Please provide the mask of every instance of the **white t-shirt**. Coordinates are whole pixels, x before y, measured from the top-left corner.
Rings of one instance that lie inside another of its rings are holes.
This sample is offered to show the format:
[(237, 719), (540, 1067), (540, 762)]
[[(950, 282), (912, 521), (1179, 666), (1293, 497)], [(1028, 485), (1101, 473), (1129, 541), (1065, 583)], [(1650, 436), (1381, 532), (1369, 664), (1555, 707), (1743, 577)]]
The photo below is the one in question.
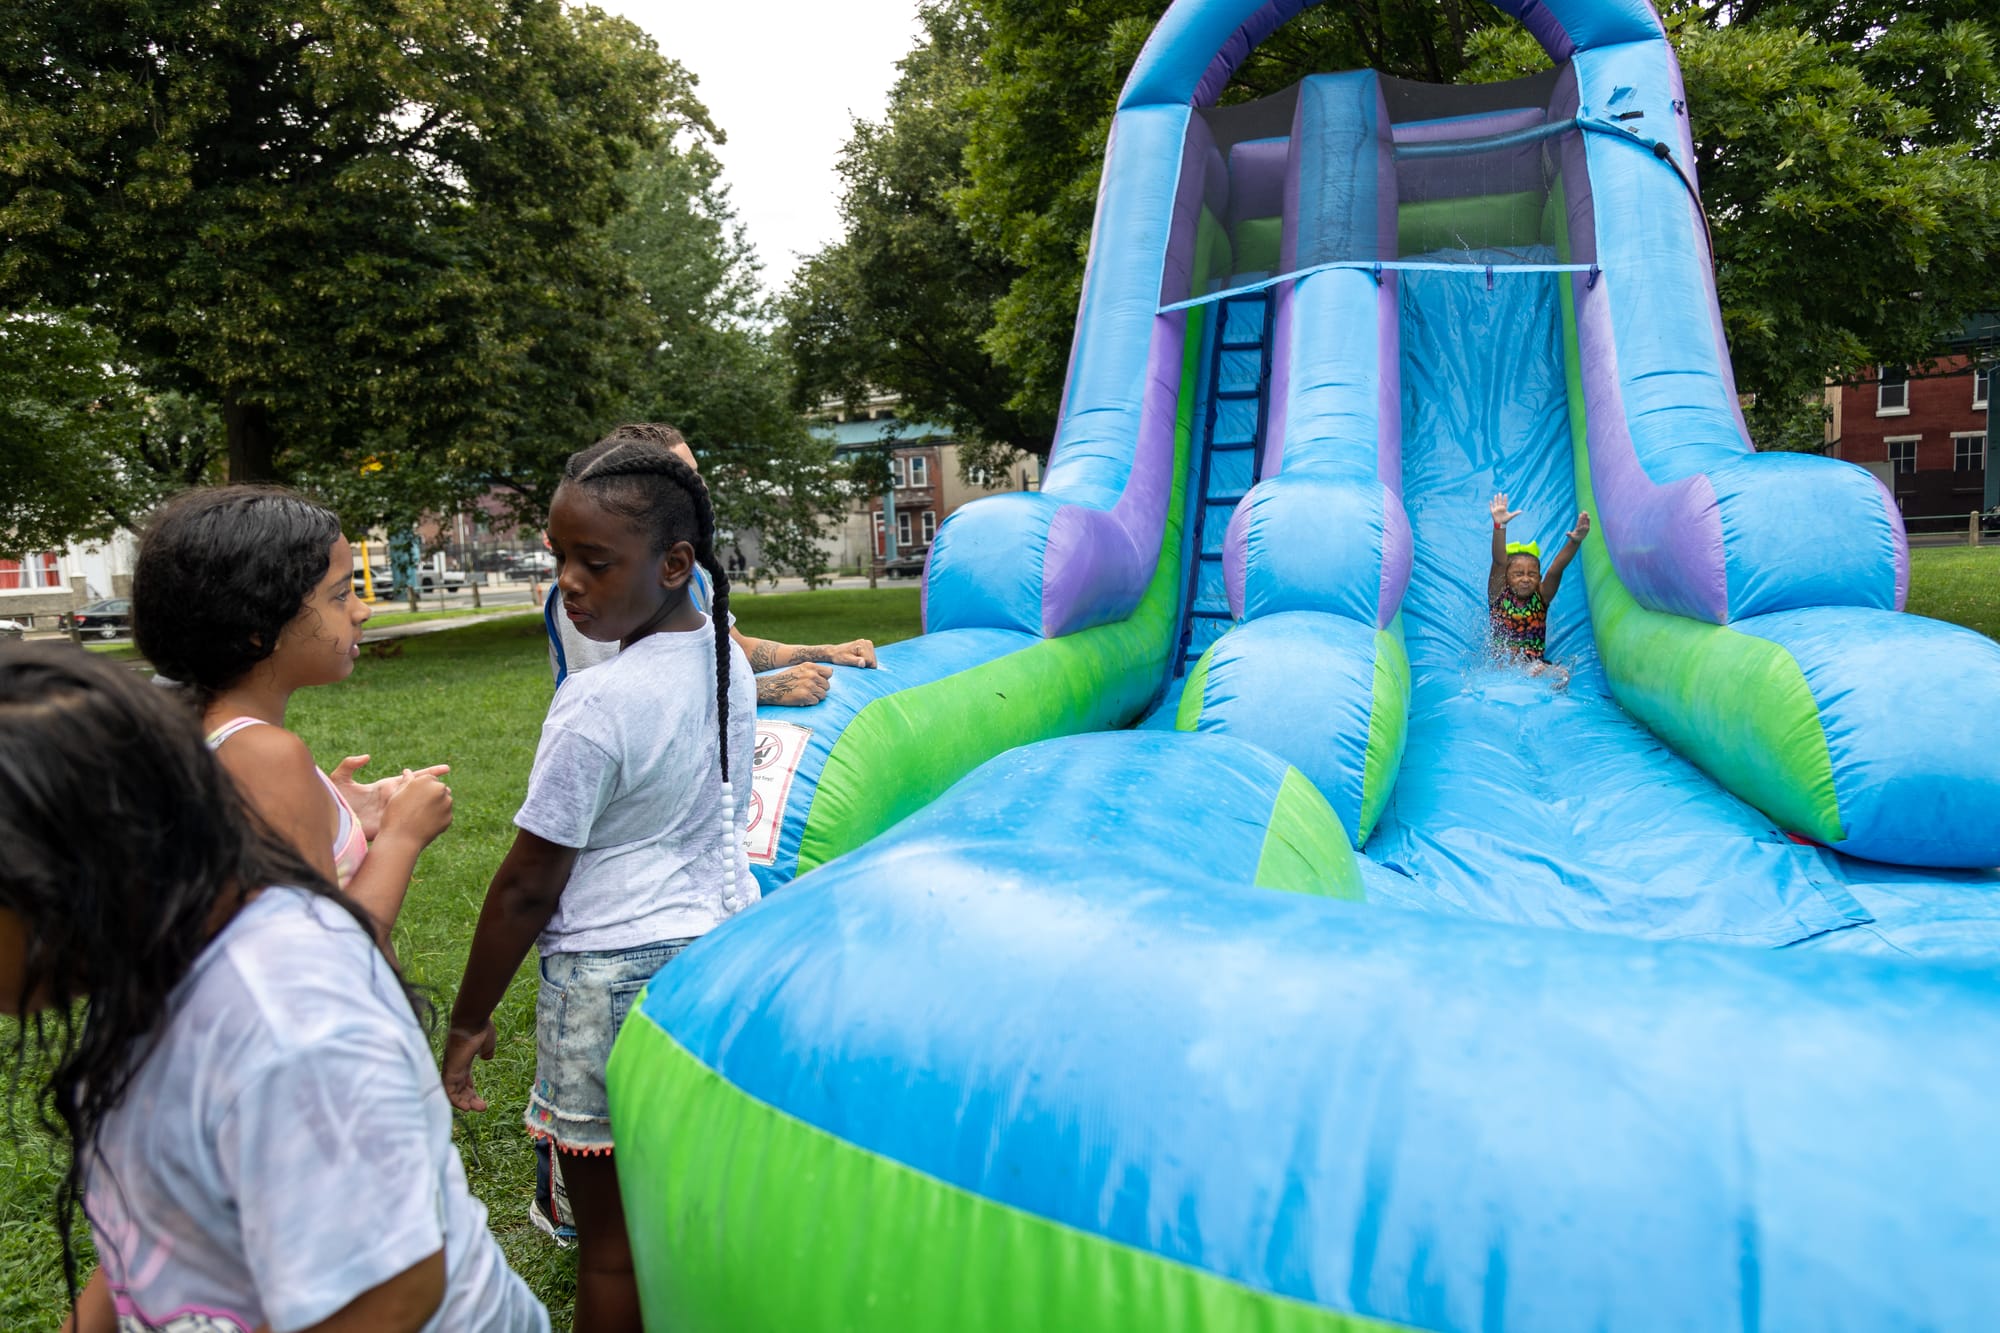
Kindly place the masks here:
[(123, 1330), (236, 1333), (267, 1324), (278, 1333), (319, 1323), (358, 1297), (443, 1248), (447, 1271), (445, 1299), (425, 1330), (488, 1333), (548, 1333), (548, 1315), (498, 1250), (452, 1145), (450, 1111), (429, 1046), (386, 960), (345, 909), (299, 890), (272, 887), (247, 904), (208, 945), (174, 993), (165, 1030), (99, 1134), (101, 1157), (86, 1163), (87, 1210)]
[[(543, 607), (551, 669), (556, 685), (560, 686), (569, 675), (603, 663), (618, 655), (621, 647), (617, 641), (599, 642), (585, 637), (564, 613), (560, 588), (551, 582)], [(712, 614), (712, 586), (706, 572), (697, 567), (692, 570), (689, 592), (695, 606), (704, 616)], [(737, 624), (733, 611), (729, 617), (731, 629)]]
[(700, 629), (650, 634), (596, 668), (569, 677), (558, 690), (544, 726), (517, 826), (558, 845), (580, 849), (554, 915), (539, 940), (542, 953), (606, 951), (703, 934), (755, 900), (759, 893), (743, 853), (742, 832), (749, 820), (756, 701), (753, 675), (740, 648), (730, 642), (730, 768), (736, 803), (735, 828), (724, 834), (720, 762), (716, 743), (715, 646), (711, 624), (705, 617)]

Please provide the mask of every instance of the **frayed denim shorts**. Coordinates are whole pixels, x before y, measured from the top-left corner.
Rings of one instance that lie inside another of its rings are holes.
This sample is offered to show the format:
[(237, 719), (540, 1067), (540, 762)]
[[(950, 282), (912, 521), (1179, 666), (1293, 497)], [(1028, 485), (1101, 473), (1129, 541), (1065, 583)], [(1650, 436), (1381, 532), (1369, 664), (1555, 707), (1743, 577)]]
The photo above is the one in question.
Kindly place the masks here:
[(536, 1079), (524, 1120), (530, 1132), (566, 1152), (588, 1154), (609, 1153), (613, 1147), (605, 1075), (612, 1044), (632, 1005), (649, 980), (694, 941), (685, 938), (605, 952), (553, 953), (541, 957), (536, 1022), (537, 1044)]

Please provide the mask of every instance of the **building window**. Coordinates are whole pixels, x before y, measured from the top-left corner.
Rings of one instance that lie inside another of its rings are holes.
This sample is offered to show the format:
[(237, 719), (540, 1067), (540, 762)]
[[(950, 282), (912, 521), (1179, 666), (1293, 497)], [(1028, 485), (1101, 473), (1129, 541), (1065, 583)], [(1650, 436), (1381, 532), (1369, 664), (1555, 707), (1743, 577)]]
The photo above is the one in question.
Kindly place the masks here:
[(1990, 387), (1990, 380), (1992, 372), (1990, 368), (1975, 368), (1973, 376), (1973, 400), (1971, 405), (1974, 410), (1985, 410), (1988, 406)]
[(57, 553), (52, 552), (31, 553), (25, 560), (0, 559), (0, 590), (54, 589), (62, 587)]
[(923, 487), (928, 485), (928, 463), (926, 458), (922, 456), (913, 456), (908, 459), (909, 483), (910, 487)]
[(1958, 472), (1983, 471), (1985, 464), (1986, 436), (1982, 433), (1954, 434), (1954, 470)]
[(1884, 366), (1879, 368), (1878, 401), (1876, 412), (1878, 416), (1907, 414), (1909, 410), (1909, 389), (1907, 371), (1901, 368)]
[(990, 470), (984, 467), (973, 467), (968, 470), (967, 479), (969, 484), (980, 489), (992, 489), (992, 482)]
[(906, 510), (897, 513), (897, 535), (899, 544), (906, 548), (913, 545), (912, 532), (912, 520), (910, 512)]
[(1898, 476), (1915, 473), (1917, 448), (1920, 437), (1892, 437), (1886, 440), (1887, 460), (1894, 474)]
[(934, 541), (937, 525), (935, 511), (931, 510), (924, 510), (921, 514), (921, 525), (920, 530), (923, 543), (927, 545)]
[(892, 456), (889, 460), (889, 470), (892, 487), (899, 488), (904, 486), (903, 460), (899, 457)]
[(878, 510), (873, 513), (873, 531), (874, 549), (877, 556), (883, 556), (886, 552), (885, 539), (886, 528), (883, 514)]

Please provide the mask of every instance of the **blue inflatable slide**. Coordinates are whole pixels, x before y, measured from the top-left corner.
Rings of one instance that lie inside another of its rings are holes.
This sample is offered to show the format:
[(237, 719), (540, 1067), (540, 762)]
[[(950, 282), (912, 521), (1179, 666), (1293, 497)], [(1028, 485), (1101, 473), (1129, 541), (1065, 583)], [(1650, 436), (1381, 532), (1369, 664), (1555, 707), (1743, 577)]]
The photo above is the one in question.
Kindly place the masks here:
[[(1042, 490), (982, 500), (944, 525), (925, 569), (925, 635), (883, 650), (880, 671), (839, 673), (824, 704), (762, 714), (750, 851), (769, 899), (691, 948), (653, 983), (621, 1033), (610, 1073), (619, 1162), (649, 1327), (719, 1329), (1989, 1329), (2000, 1308), (2000, 644), (1905, 612), (1909, 551), (1895, 502), (1867, 472), (1832, 459), (1755, 452), (1737, 408), (1678, 64), (1646, 0), (1495, 0), (1542, 43), (1553, 68), (1514, 83), (1439, 88), (1359, 70), (1311, 76), (1276, 97), (1224, 103), (1231, 74), (1304, 0), (1175, 0), (1117, 100), (1058, 435)], [(1486, 638), (1493, 493), (1523, 512), (1515, 533), (1551, 551), (1584, 511), (1595, 523), (1547, 616), (1547, 652), (1568, 683), (1494, 659)]]

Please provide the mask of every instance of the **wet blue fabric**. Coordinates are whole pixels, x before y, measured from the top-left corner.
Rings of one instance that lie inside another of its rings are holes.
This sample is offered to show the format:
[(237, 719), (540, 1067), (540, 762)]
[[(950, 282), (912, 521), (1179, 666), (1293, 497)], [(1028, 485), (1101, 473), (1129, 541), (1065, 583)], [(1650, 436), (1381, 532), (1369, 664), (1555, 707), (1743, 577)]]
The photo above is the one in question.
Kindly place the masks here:
[[(964, 821), (916, 817), (693, 944), (645, 995), (642, 1011), (724, 1079), (785, 1114), (966, 1191), (1280, 1295), (1427, 1329), (1977, 1330), (2000, 1303), (2000, 977), (1982, 971), (1649, 942), (1449, 920), (1213, 882), (1192, 868), (1205, 827), (1198, 802), (1133, 784), (1114, 802), (1048, 810), (1015, 783), (968, 791)], [(1129, 809), (1180, 858), (1120, 830)]]
[(1406, 877), (1392, 897), (1445, 913), (1639, 936), (1779, 945), (1866, 920), (1867, 914), (1810, 850), (1789, 842), (1765, 817), (1716, 785), (1613, 704), (1592, 644), (1582, 569), (1572, 564), (1549, 611), (1548, 657), (1576, 673), (1566, 693), (1488, 657), (1486, 588), (1492, 537), (1486, 503), (1500, 490), (1523, 515), (1509, 528), (1512, 541), (1540, 541), (1546, 568), (1577, 516), (1555, 279), (1520, 277), (1493, 287), (1448, 275), (1412, 272), (1403, 278), (1404, 498), (1415, 535), (1414, 571), (1403, 605), (1414, 686), (1402, 774), (1366, 855)]

